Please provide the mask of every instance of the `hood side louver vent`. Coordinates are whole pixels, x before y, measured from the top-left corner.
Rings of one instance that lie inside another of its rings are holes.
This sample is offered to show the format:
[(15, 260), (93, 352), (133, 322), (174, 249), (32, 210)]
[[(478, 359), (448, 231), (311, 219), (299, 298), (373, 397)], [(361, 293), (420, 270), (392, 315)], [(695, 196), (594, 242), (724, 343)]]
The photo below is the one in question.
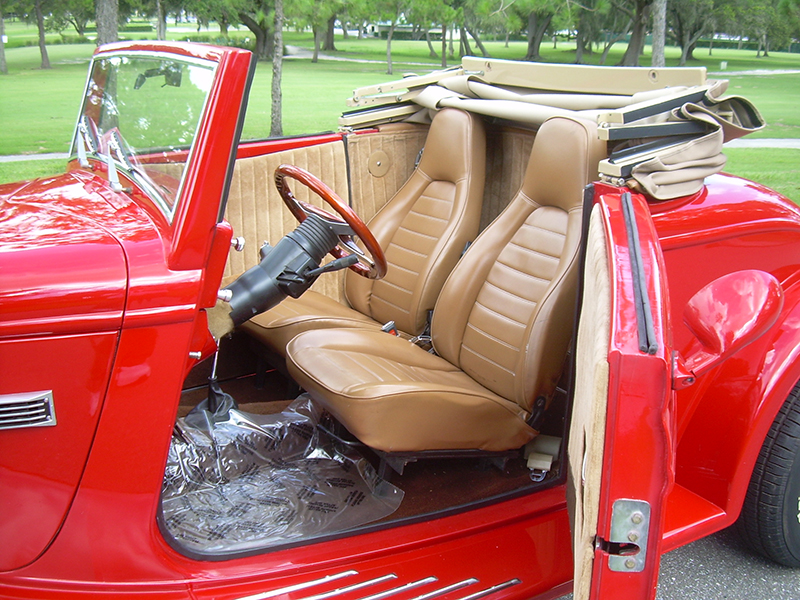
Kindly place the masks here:
[(0, 395), (0, 430), (31, 427), (52, 426), (56, 425), (56, 418), (54, 408), (52, 391), (34, 392)]

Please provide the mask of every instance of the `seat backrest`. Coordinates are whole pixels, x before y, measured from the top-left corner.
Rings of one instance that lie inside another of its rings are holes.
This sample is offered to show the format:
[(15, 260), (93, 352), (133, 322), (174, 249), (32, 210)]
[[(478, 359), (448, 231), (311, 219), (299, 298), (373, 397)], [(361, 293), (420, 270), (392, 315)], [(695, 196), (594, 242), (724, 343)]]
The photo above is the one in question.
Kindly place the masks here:
[(399, 330), (412, 334), (420, 334), (427, 323), (427, 314), (434, 306), (445, 280), (459, 259), (467, 242), (474, 240), (478, 233), (485, 176), (486, 145), (484, 128), (480, 117), (460, 110), (448, 108), (440, 111), (433, 118), (420, 162), (410, 178), (368, 224), (384, 251), (389, 267), (385, 278), (378, 281), (365, 279), (348, 271), (345, 276), (345, 294), (352, 307), (380, 322), (394, 320)]
[(537, 395), (551, 395), (557, 383), (572, 333), (577, 284), (583, 188), (597, 176), (598, 161), (607, 156), (605, 142), (598, 141), (595, 123), (564, 117), (548, 119), (540, 128), (535, 139), (521, 189), (505, 210), (480, 235), (447, 280), (437, 303), (432, 325), (433, 344), (438, 353), (484, 386), (528, 411)]

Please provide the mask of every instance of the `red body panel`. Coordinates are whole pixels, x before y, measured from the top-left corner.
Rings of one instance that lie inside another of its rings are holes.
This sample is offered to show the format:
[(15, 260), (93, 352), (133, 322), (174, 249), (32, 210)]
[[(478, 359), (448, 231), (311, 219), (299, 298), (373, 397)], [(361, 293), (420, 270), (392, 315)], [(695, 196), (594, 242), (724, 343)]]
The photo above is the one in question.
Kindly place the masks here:
[(784, 308), (777, 324), (765, 335), (684, 390), (677, 392), (677, 484), (670, 495), (665, 532), (665, 551), (715, 532), (733, 523), (738, 516), (761, 443), (783, 401), (800, 377), (798, 317), (800, 310), (800, 292), (797, 273), (800, 268), (800, 214), (791, 202), (762, 186), (723, 174), (709, 178), (707, 187), (694, 197), (651, 206), (663, 250), (670, 296), (672, 333), (676, 350), (686, 352), (692, 336), (683, 323), (683, 309), (690, 297), (717, 277), (739, 270), (758, 269), (774, 274), (784, 289)]

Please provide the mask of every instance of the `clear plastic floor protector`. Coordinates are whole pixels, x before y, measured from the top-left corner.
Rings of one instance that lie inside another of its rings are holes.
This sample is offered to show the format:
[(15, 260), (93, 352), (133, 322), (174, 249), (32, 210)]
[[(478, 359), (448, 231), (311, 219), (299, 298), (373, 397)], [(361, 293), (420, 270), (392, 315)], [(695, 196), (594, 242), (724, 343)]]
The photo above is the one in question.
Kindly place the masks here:
[(336, 441), (318, 427), (321, 410), (306, 396), (301, 396), (282, 413), (274, 415), (254, 415), (231, 409), (227, 420), (214, 422), (206, 413), (195, 413), (178, 420), (171, 444), (162, 492), (163, 523), (178, 545), (191, 552), (204, 555), (240, 553), (350, 529), (388, 516), (398, 508), (403, 498), (402, 491), (379, 477), (372, 466), (352, 449)]

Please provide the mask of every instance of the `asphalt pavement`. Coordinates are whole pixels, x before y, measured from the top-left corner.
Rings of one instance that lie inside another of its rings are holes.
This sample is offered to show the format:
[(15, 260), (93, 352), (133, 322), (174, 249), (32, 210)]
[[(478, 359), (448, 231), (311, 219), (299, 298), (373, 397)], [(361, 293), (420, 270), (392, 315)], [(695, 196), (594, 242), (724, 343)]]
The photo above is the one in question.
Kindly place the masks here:
[[(662, 557), (657, 596), (657, 600), (800, 600), (800, 569), (793, 569), (776, 564), (754, 553), (742, 544), (732, 530), (725, 530), (669, 552)], [(572, 600), (571, 593), (557, 600)]]

